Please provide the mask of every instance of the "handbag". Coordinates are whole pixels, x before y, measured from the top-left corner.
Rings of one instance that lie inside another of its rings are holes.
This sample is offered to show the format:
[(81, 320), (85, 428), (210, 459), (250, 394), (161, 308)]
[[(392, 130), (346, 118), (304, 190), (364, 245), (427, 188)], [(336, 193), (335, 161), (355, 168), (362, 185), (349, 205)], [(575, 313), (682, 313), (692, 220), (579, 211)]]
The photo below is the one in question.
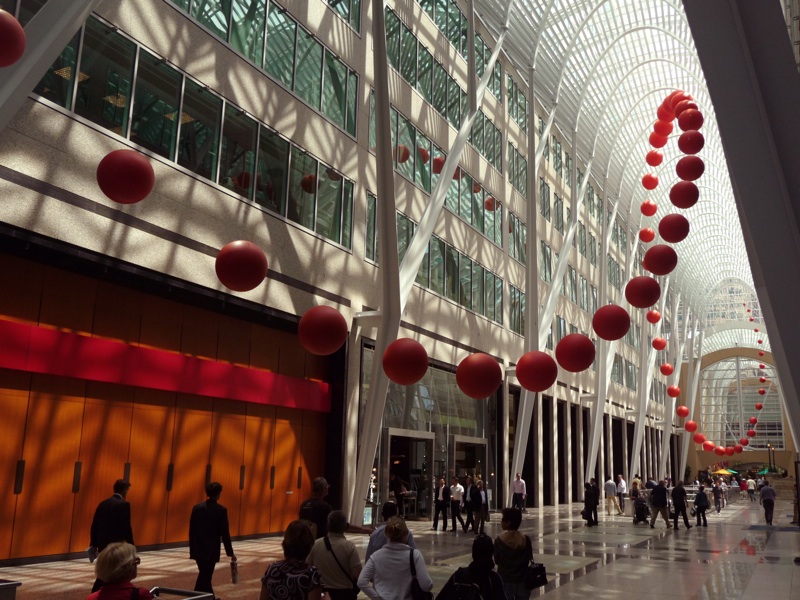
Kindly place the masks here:
[(588, 508), (584, 508), (580, 513), (581, 517), (585, 520), (589, 520), (590, 518), (590, 512)]
[(414, 562), (414, 549), (410, 549), (410, 569), (412, 577), (411, 588), (411, 594), (412, 600), (433, 600), (433, 593), (422, 589), (417, 578)]
[(695, 507), (691, 507), (690, 511), (690, 515), (694, 517), (694, 515), (695, 517), (697, 512)]
[(529, 551), (529, 563), (526, 567), (523, 579), (523, 583), (527, 590), (531, 590), (548, 584), (545, 566), (534, 562), (530, 538), (526, 535), (527, 546)]
[(352, 583), (352, 588), (349, 590), (326, 590), (331, 596), (330, 592), (337, 592), (340, 597), (348, 597), (355, 598), (358, 594), (360, 590), (359, 589), (356, 581), (352, 579), (351, 575), (342, 565), (337, 558), (327, 535), (323, 539), (327, 550), (330, 552), (337, 565)]

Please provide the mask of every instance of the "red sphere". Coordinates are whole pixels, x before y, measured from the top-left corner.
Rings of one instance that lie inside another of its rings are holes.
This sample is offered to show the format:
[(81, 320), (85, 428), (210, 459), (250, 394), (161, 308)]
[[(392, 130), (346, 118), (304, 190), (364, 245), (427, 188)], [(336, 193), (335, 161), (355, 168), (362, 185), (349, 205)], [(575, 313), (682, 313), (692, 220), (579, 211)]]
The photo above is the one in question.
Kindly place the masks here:
[(659, 181), (657, 176), (651, 173), (649, 174), (645, 174), (642, 179), (642, 184), (645, 189), (650, 190), (655, 189), (658, 185)]
[(764, 395), (766, 394), (766, 390), (762, 388), (761, 387), (758, 391), (758, 394), (763, 396)]
[(748, 308), (746, 311), (748, 313), (752, 312), (750, 311), (752, 310)]
[(735, 450), (733, 446), (727, 446), (725, 449), (725, 454), (728, 456), (733, 456), (735, 452)]
[(682, 131), (695, 131), (700, 129), (704, 122), (704, 117), (702, 113), (695, 108), (688, 108), (682, 112), (678, 117), (678, 125)]
[(668, 140), (667, 136), (663, 136), (653, 131), (649, 136), (649, 144), (655, 148), (661, 148), (665, 146)]
[(395, 154), (398, 163), (404, 163), (408, 161), (411, 154), (409, 148), (405, 145), (401, 144), (397, 146)]
[(306, 351), (315, 355), (323, 356), (332, 354), (342, 347), (348, 336), (347, 322), (338, 310), (328, 306), (317, 306), (307, 310), (299, 322), (298, 331), (299, 341)]
[(316, 176), (312, 174), (308, 174), (301, 179), (300, 185), (303, 191), (309, 194), (314, 193), (315, 189), (318, 189), (320, 184), (317, 181)]
[(707, 440), (703, 442), (703, 448), (706, 452), (710, 452), (714, 450), (715, 445), (713, 441), (709, 440)]
[(425, 164), (429, 161), (430, 157), (430, 152), (426, 149), (422, 147), (418, 147), (418, 154), (422, 163)]
[(664, 363), (660, 366), (660, 370), (661, 374), (665, 376), (669, 376), (673, 374), (674, 370), (674, 368), (672, 364), (668, 363)]
[(683, 153), (692, 155), (696, 154), (702, 150), (705, 142), (704, 137), (699, 131), (693, 130), (688, 130), (679, 136), (678, 143), (679, 148)]
[(714, 450), (715, 454), (719, 456), (721, 456), (725, 455), (725, 449), (723, 446), (719, 445)]
[(654, 124), (654, 132), (661, 136), (669, 136), (672, 132), (674, 127), (672, 121), (673, 120), (669, 120), (663, 121), (659, 119)]
[[(667, 392), (667, 396), (674, 398), (680, 397), (681, 392), (680, 386), (673, 385), (668, 387)], [(688, 407), (684, 406), (686, 414), (684, 417), (688, 415)]]
[(756, 434), (755, 430), (751, 429), (747, 431), (747, 436), (751, 438), (756, 436)]
[(459, 181), (465, 176), (465, 172), (460, 168), (462, 167), (457, 167), (454, 172), (452, 179), (455, 181)]
[(763, 404), (759, 402), (760, 403), (755, 403), (755, 409), (759, 411), (763, 409)]
[(463, 393), (471, 398), (478, 399), (486, 398), (496, 391), (502, 382), (502, 370), (498, 362), (489, 355), (482, 353), (477, 353), (468, 356), (459, 363), (456, 373), (456, 381), (458, 386)]
[(763, 340), (760, 339), (758, 340), (757, 341), (758, 344), (763, 344)]
[(661, 337), (657, 337), (653, 339), (652, 343), (652, 347), (657, 350), (659, 351), (665, 349), (667, 345), (667, 341), (663, 338)]
[(588, 369), (593, 363), (595, 356), (595, 347), (591, 340), (586, 336), (582, 334), (574, 333), (566, 336), (557, 344), (555, 352), (558, 364), (564, 369), (571, 372), (579, 372)]
[(106, 155), (97, 166), (96, 176), (99, 187), (108, 198), (120, 204), (132, 204), (143, 200), (153, 189), (155, 177), (153, 169), (147, 158), (139, 152), (132, 150), (125, 149), (113, 151)]
[(762, 357), (766, 354), (762, 351), (759, 351), (758, 354), (761, 358)]
[(675, 114), (675, 108), (680, 102), (685, 101), (691, 101), (693, 97), (684, 91), (677, 91), (672, 94), (669, 100), (669, 107)]
[(657, 109), (657, 118), (662, 121), (672, 121), (675, 117), (670, 108), (662, 105)]
[(640, 230), (638, 237), (641, 241), (645, 243), (652, 242), (655, 238), (655, 231), (651, 228), (644, 228)]
[(484, 206), (485, 210), (492, 212), (497, 210), (499, 205), (494, 197), (487, 196), (484, 202)]
[(652, 324), (655, 324), (659, 322), (661, 318), (660, 312), (654, 309), (649, 311), (646, 315), (646, 320)]
[(756, 328), (755, 327), (754, 332), (759, 332), (759, 330), (760, 329)]
[(623, 338), (628, 332), (630, 328), (630, 317), (627, 311), (623, 308), (613, 304), (609, 304), (598, 309), (594, 315), (592, 321), (592, 326), (596, 334), (602, 339), (611, 341)]
[(651, 200), (647, 200), (642, 203), (640, 209), (643, 215), (648, 216), (653, 216), (657, 211), (657, 204)]
[(760, 369), (765, 369), (766, 367), (767, 366), (763, 363), (760, 363), (759, 366)]
[[(679, 418), (686, 418), (689, 414), (689, 407), (682, 405), (676, 407), (676, 413)], [(668, 393), (671, 397), (676, 397), (681, 392), (678, 388), (678, 394), (674, 396)], [(678, 387), (676, 386), (670, 386), (669, 390), (670, 389)]]
[(479, 194), (482, 190), (482, 186), (476, 181), (477, 182), (473, 182), (473, 186), (472, 189), (473, 194)]
[(763, 377), (763, 376), (759, 378), (759, 381), (762, 383), (766, 383), (766, 377)]
[[(334, 181), (341, 181), (343, 176), (331, 168), (326, 168), (326, 174), (329, 180)], [(260, 186), (260, 174), (257, 180), (257, 186)], [(248, 186), (241, 186), (246, 188), (250, 186)]]
[(750, 317), (749, 320), (750, 322), (754, 322), (754, 318), (752, 317)]
[(447, 157), (441, 156), (436, 156), (433, 160), (433, 164), (432, 169), (434, 174), (440, 174), (442, 171)]
[(662, 244), (658, 244), (648, 249), (644, 256), (644, 259), (647, 269), (656, 275), (664, 275), (668, 274), (674, 270), (677, 264), (678, 258), (677, 254), (672, 247)]
[(740, 444), (736, 444), (734, 447), (735, 454), (736, 453), (742, 453), (743, 451), (743, 446)]
[(662, 163), (664, 158), (663, 153), (657, 150), (650, 150), (646, 156), (646, 161), (649, 166), (656, 167)]
[(670, 214), (662, 218), (658, 226), (659, 234), (664, 241), (672, 243), (678, 243), (682, 241), (688, 236), (690, 229), (689, 221), (682, 214)]
[(558, 366), (555, 360), (549, 355), (543, 352), (537, 351), (532, 351), (524, 354), (519, 360), (516, 367), (516, 375), (522, 387), (533, 392), (542, 392), (550, 388), (556, 381), (558, 373)]
[(660, 285), (656, 280), (651, 277), (645, 276), (639, 276), (631, 279), (626, 285), (625, 290), (626, 300), (633, 306), (637, 308), (647, 308), (654, 305), (660, 297), (661, 291)]
[(758, 420), (755, 416), (751, 416), (749, 419), (749, 423), (752, 425), (756, 425), (758, 421)]
[(679, 102), (673, 106), (673, 111), (678, 120), (684, 111), (692, 109), (696, 110), (700, 107), (692, 100), (684, 100)]
[(697, 156), (690, 155), (682, 158), (677, 162), (675, 168), (677, 176), (682, 180), (687, 181), (696, 181), (704, 172), (705, 166), (703, 160)]
[(689, 420), (690, 421), (686, 421), (684, 425), (684, 429), (689, 433), (693, 433), (697, 430), (698, 426), (696, 422), (695, 421)]
[(680, 181), (672, 186), (669, 195), (671, 203), (678, 208), (687, 209), (695, 205), (699, 198), (699, 190), (694, 182), (684, 181)]
[(7, 11), (0, 10), (0, 67), (7, 67), (17, 62), (23, 55), (26, 45), (26, 36), (23, 28), (17, 20)]
[(427, 351), (418, 341), (408, 338), (399, 338), (390, 344), (386, 349), (383, 355), (382, 363), (384, 371), (390, 380), (400, 385), (413, 385), (422, 379), (427, 372), (429, 363)]
[(705, 442), (705, 435), (701, 433), (696, 433), (693, 437), (694, 442), (698, 444), (701, 444)]
[(255, 244), (248, 241), (241, 240), (227, 243), (218, 253), (215, 263), (215, 271), (220, 282), (229, 289), (239, 292), (250, 291), (262, 283), (268, 272), (268, 262), (264, 252)]
[(744, 437), (740, 439), (740, 444), (743, 446), (748, 446), (749, 444), (749, 439), (746, 437)]

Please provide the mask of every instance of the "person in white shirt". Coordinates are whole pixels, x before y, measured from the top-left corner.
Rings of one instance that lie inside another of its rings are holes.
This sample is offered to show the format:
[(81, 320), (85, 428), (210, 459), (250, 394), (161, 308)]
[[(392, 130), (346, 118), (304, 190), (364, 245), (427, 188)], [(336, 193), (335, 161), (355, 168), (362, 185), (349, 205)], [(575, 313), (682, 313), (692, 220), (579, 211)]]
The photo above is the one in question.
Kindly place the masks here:
[(755, 497), (756, 483), (750, 476), (746, 481), (747, 485), (747, 489), (750, 500), (753, 502), (755, 501)]
[(515, 480), (512, 483), (512, 508), (517, 508), (522, 511), (525, 511), (525, 501), (527, 494), (525, 481), (521, 478), (521, 474), (517, 472)]
[(624, 500), (624, 496), (627, 492), (627, 485), (622, 475), (623, 474), (619, 474), (617, 484), (617, 495), (621, 511), (624, 512), (625, 506)]
[(618, 502), (617, 493), (617, 487), (610, 474), (604, 485), (604, 491), (606, 498), (606, 505), (607, 515), (610, 516), (612, 507), (615, 509), (618, 516), (623, 514)]
[(463, 504), (464, 494), (464, 488), (459, 482), (458, 478), (454, 476), (450, 488), (451, 515), (452, 523), (452, 531), (455, 535), (457, 531), (456, 526), (456, 519), (461, 525), (462, 529), (465, 529), (465, 524), (461, 514), (461, 508)]

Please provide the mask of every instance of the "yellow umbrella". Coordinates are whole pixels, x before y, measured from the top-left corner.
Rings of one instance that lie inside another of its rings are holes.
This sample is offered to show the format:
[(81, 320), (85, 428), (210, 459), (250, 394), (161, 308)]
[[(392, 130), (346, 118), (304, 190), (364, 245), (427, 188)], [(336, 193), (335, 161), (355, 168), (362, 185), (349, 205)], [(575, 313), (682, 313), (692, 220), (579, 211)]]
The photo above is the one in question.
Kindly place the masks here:
[(726, 469), (723, 468), (713, 472), (713, 474), (722, 475), (729, 475), (732, 473)]

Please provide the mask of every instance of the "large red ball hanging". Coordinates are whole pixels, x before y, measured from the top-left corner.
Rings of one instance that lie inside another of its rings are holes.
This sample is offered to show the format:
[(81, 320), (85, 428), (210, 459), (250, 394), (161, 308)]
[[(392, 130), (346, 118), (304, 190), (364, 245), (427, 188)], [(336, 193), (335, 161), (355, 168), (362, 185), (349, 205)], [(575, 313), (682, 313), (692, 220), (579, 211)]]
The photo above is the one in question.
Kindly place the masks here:
[(668, 363), (664, 363), (660, 366), (660, 370), (661, 374), (665, 376), (669, 376), (673, 374), (674, 370), (674, 368), (672, 364)]
[(651, 228), (644, 228), (639, 231), (638, 237), (642, 242), (647, 243), (652, 242), (655, 238), (655, 231)]
[(705, 436), (704, 434), (700, 433), (695, 433), (693, 437), (694, 442), (698, 444), (702, 444), (706, 441)]
[(661, 337), (657, 337), (653, 339), (652, 343), (652, 347), (657, 350), (659, 351), (665, 349), (667, 345), (667, 340)]
[(566, 370), (572, 372), (579, 372), (588, 369), (593, 363), (595, 356), (595, 347), (592, 341), (586, 335), (575, 333), (566, 336), (557, 344), (555, 352), (557, 361), (560, 366)]
[(442, 171), (447, 157), (441, 156), (436, 156), (433, 160), (432, 166), (432, 170), (434, 174), (440, 174)]
[(661, 315), (659, 311), (654, 309), (649, 311), (646, 315), (646, 319), (649, 323), (654, 324), (658, 323), (661, 319)]
[(763, 344), (763, 340), (760, 339), (758, 340), (757, 341), (758, 344)]
[(678, 257), (676, 252), (672, 247), (662, 244), (658, 244), (648, 249), (644, 256), (644, 261), (647, 269), (656, 275), (666, 275), (673, 271), (677, 265)]
[(719, 445), (714, 449), (715, 454), (719, 456), (721, 456), (725, 455), (725, 449), (723, 446)]
[(728, 456), (732, 456), (735, 454), (735, 450), (733, 446), (726, 446), (725, 450), (725, 454)]
[(671, 109), (664, 105), (660, 105), (657, 110), (657, 118), (662, 121), (672, 121), (675, 117)]
[(659, 300), (661, 293), (660, 285), (656, 280), (651, 277), (645, 276), (639, 276), (631, 279), (626, 285), (625, 290), (626, 300), (633, 306), (637, 308), (648, 308), (653, 305)]
[(651, 200), (647, 200), (641, 204), (640, 209), (643, 215), (648, 216), (653, 216), (657, 211), (657, 204)]
[(765, 376), (764, 378), (763, 376), (759, 378), (759, 382), (762, 383), (766, 383), (767, 380)]
[(766, 390), (764, 388), (760, 388), (758, 391), (758, 394), (763, 396), (764, 395), (766, 394)]
[(684, 91), (680, 90), (671, 95), (669, 98), (669, 108), (675, 113), (675, 108), (680, 102), (685, 101), (691, 101), (693, 97)]
[(762, 351), (759, 351), (758, 354), (761, 358), (762, 357), (766, 354)]
[(702, 126), (704, 122), (704, 117), (701, 111), (694, 108), (687, 108), (681, 112), (681, 113), (678, 117), (678, 124), (681, 130), (686, 131), (699, 130)]
[(220, 282), (229, 289), (239, 292), (250, 291), (262, 283), (268, 272), (268, 263), (265, 253), (254, 243), (243, 240), (227, 243), (218, 253), (215, 263), (215, 271)]
[(756, 436), (756, 434), (755, 430), (751, 429), (746, 432), (747, 436), (751, 438)]
[(748, 446), (749, 444), (749, 439), (746, 437), (742, 437), (740, 440), (740, 444), (743, 446)]
[(749, 419), (749, 423), (752, 425), (756, 425), (758, 423), (758, 419), (754, 416), (751, 416)]
[(684, 425), (684, 429), (689, 433), (694, 433), (698, 429), (698, 425), (695, 421), (691, 420), (687, 421), (686, 421)]
[(609, 304), (598, 309), (593, 316), (592, 323), (593, 328), (598, 337), (609, 341), (618, 340), (624, 337), (628, 332), (630, 328), (630, 317), (627, 311), (623, 308), (613, 304)]
[(667, 136), (662, 136), (655, 132), (651, 132), (649, 136), (649, 144), (655, 148), (662, 148), (667, 144), (668, 138)]
[(384, 371), (390, 380), (400, 385), (413, 385), (422, 379), (427, 372), (429, 363), (427, 351), (418, 341), (408, 338), (399, 338), (390, 344), (386, 349), (383, 355), (382, 363)]
[(543, 352), (537, 351), (532, 351), (524, 354), (519, 360), (516, 367), (516, 375), (522, 387), (533, 392), (542, 392), (548, 389), (555, 383), (558, 373), (558, 366), (555, 360), (549, 355)]
[[(686, 405), (676, 406), (676, 413), (679, 418), (686, 418), (689, 414), (689, 409)], [(672, 387), (676, 387), (674, 386), (669, 386)], [(677, 397), (675, 396), (670, 396), (673, 397)]]
[(703, 447), (704, 451), (709, 452), (710, 452), (714, 450), (715, 446), (714, 442), (710, 440), (707, 440), (703, 442)]
[(740, 444), (735, 444), (734, 447), (734, 452), (738, 454), (743, 452), (743, 446)]
[(658, 185), (659, 181), (657, 176), (651, 173), (644, 175), (642, 179), (642, 184), (645, 189), (650, 190), (655, 189)]
[(667, 136), (672, 133), (674, 128), (672, 120), (663, 121), (659, 119), (654, 124), (654, 132), (661, 136)]
[[(667, 394), (669, 397), (676, 398), (680, 396), (681, 392), (680, 387), (678, 386), (672, 385), (674, 386), (669, 386), (667, 390)], [(686, 410), (687, 416), (688, 414), (688, 408), (684, 407)]]
[(693, 155), (696, 154), (702, 150), (705, 142), (704, 137), (700, 132), (693, 130), (689, 130), (680, 135), (678, 141), (678, 148), (685, 154)]
[(759, 411), (763, 409), (763, 403), (757, 402), (759, 403), (755, 403), (755, 408), (758, 412)]
[(7, 67), (17, 62), (22, 56), (24, 52), (26, 44), (26, 36), (23, 28), (17, 20), (8, 11), (0, 10), (0, 67)]
[(678, 243), (682, 241), (688, 236), (690, 229), (689, 221), (682, 214), (671, 214), (663, 217), (660, 221), (658, 226), (659, 234), (664, 241), (671, 243)]
[(683, 209), (688, 209), (695, 205), (699, 198), (699, 189), (693, 182), (687, 181), (680, 181), (673, 185), (669, 194), (670, 200), (674, 206)]
[(124, 149), (110, 152), (99, 162), (96, 173), (97, 181), (100, 188), (107, 197), (120, 204), (131, 204), (141, 201), (152, 191), (155, 178), (153, 168), (145, 156), (134, 150)]
[(679, 102), (673, 106), (673, 111), (677, 119), (679, 119), (682, 113), (687, 110), (693, 109), (697, 110), (699, 108), (697, 104), (692, 100), (684, 100)]
[(657, 150), (650, 150), (647, 154), (645, 158), (646, 162), (649, 166), (656, 167), (660, 165), (663, 161), (664, 156), (663, 153)]
[(307, 310), (299, 322), (298, 335), (301, 345), (311, 354), (322, 356), (333, 354), (345, 343), (348, 335), (347, 322), (338, 310), (328, 306), (317, 306)]
[(763, 363), (760, 363), (759, 366), (760, 369), (765, 369), (766, 367), (767, 366)]
[(705, 168), (704, 162), (700, 157), (692, 155), (682, 157), (676, 164), (675, 170), (677, 175), (681, 180), (688, 181), (694, 181), (703, 175)]
[(456, 384), (464, 394), (475, 399), (486, 398), (496, 391), (502, 381), (502, 370), (498, 362), (487, 354), (477, 353), (468, 356), (459, 363), (456, 373)]

